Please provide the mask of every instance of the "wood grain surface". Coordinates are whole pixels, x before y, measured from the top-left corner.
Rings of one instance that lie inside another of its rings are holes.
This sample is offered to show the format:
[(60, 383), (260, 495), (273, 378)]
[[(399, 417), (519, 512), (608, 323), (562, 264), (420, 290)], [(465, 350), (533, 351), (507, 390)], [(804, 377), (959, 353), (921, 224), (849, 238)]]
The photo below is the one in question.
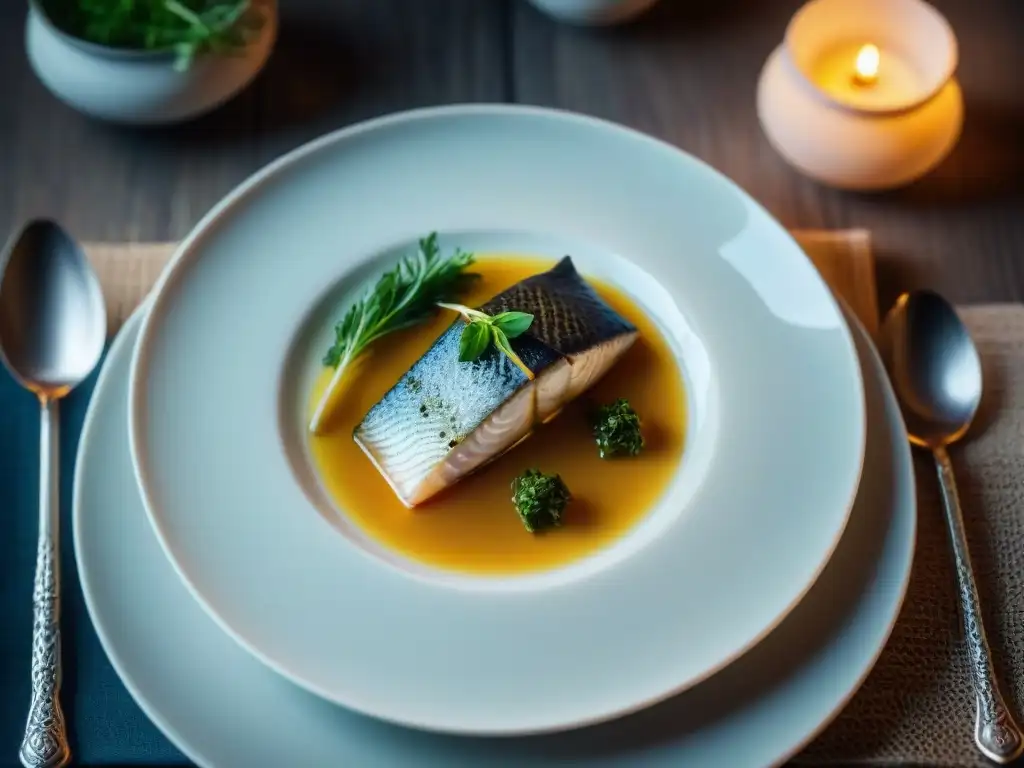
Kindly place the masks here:
[(934, 286), (960, 302), (1024, 300), (1024, 86), (1024, 4), (1017, 0), (935, 0), (958, 34), (967, 116), (963, 138), (952, 156), (928, 178), (905, 190), (879, 195), (854, 195), (824, 188), (794, 172), (770, 149), (756, 122), (754, 96), (760, 65), (777, 44), (800, 0), (664, 0), (637, 23), (610, 30), (583, 30), (554, 23), (523, 0), (288, 0), (282, 4), (280, 42), (266, 71), (248, 90), (214, 114), (177, 128), (140, 130), (114, 127), (91, 121), (57, 102), (35, 78), (24, 55), (24, 1), (0, 2), (0, 232), (5, 234), (30, 215), (54, 215), (82, 240), (164, 240), (181, 238), (211, 205), (264, 163), (322, 133), (373, 116), (418, 106), (460, 102), (519, 102), (560, 107), (611, 119), (656, 135), (702, 158), (746, 188), (787, 226), (807, 228), (862, 227), (872, 231), (883, 307), (904, 287)]

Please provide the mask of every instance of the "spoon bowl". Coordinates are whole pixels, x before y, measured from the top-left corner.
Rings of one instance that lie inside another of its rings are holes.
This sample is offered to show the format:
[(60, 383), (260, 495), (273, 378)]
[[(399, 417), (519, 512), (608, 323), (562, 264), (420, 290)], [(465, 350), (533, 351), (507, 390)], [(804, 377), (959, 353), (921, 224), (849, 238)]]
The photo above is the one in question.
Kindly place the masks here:
[(16, 380), (37, 396), (41, 407), (39, 537), (33, 593), (33, 630), (31, 668), (31, 701), (19, 757), (25, 768), (61, 768), (71, 759), (59, 697), (61, 674), (59, 607), (60, 603), (59, 554), (59, 400), (85, 379), (99, 362), (104, 346), (107, 325), (105, 308), (99, 281), (81, 248), (56, 222), (35, 219), (9, 242), (0, 256), (0, 358)]
[(899, 393), (907, 428), (913, 442), (927, 448), (948, 445), (961, 438), (969, 429), (980, 403), (983, 387), (981, 361), (969, 333), (952, 306), (936, 293), (929, 291), (918, 291), (902, 295), (887, 317), (884, 328), (885, 354), (894, 386)]
[(59, 225), (47, 220), (37, 220), (29, 223), (5, 249), (0, 282), (0, 353), (7, 368), (23, 386), (38, 394), (53, 397), (67, 392), (90, 374), (101, 356), (106, 337), (106, 314), (99, 282), (80, 246)]

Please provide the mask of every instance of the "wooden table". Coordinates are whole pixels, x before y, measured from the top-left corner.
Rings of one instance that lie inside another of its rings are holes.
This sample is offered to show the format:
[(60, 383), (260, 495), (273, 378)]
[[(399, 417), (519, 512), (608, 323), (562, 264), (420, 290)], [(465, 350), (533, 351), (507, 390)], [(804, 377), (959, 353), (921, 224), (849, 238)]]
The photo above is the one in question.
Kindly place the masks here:
[(425, 105), (472, 101), (529, 103), (567, 108), (626, 123), (680, 146), (731, 176), (790, 227), (865, 227), (872, 230), (880, 257), (882, 300), (886, 305), (898, 289), (927, 284), (962, 302), (1024, 300), (1024, 4), (1018, 0), (935, 0), (958, 34), (967, 113), (965, 133), (955, 153), (928, 179), (898, 193), (862, 197), (825, 189), (791, 171), (769, 147), (755, 118), (755, 84), (761, 65), (780, 38), (800, 0), (665, 0), (640, 23), (601, 33), (554, 24), (522, 0), (284, 0), (280, 43), (266, 71), (250, 89), (215, 114), (178, 128), (150, 130), (116, 128), (92, 122), (58, 103), (36, 80), (25, 58), (23, 40), (24, 2), (6, 1), (0, 4), (0, 230), (5, 233), (33, 214), (59, 217), (80, 239), (133, 240), (180, 238), (218, 198), (269, 160), (324, 132), (379, 114)]

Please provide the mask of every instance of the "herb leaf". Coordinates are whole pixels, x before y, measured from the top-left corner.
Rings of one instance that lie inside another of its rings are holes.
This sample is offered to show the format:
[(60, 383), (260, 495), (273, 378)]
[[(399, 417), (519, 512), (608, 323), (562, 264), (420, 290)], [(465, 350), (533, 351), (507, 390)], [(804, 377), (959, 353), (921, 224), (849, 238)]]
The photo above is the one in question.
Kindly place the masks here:
[[(492, 342), (503, 353), (532, 381), (534, 375), (512, 348), (509, 342), (510, 335), (498, 325), (499, 318), (512, 327), (513, 337), (521, 335), (533, 321), (533, 315), (520, 312), (506, 312), (492, 317), (481, 311), (459, 304), (439, 302), (438, 306), (462, 313), (467, 324), (460, 338), (460, 362), (471, 362), (484, 354)], [(481, 346), (479, 338), (485, 339)], [(466, 339), (468, 333), (471, 337)]]
[(534, 377), (533, 373), (528, 369), (512, 348), (505, 333), (496, 327), (491, 326), (491, 333), (495, 346), (511, 360), (516, 365), (527, 374), (528, 378), (532, 380)]
[(439, 303), (457, 298), (478, 275), (464, 271), (474, 262), (473, 255), (457, 249), (453, 255), (443, 258), (438, 247), (436, 232), (419, 241), (418, 251), (402, 260), (391, 270), (383, 274), (374, 285), (369, 286), (361, 297), (350, 306), (343, 318), (335, 327), (335, 342), (323, 357), (323, 365), (335, 368), (335, 372), (316, 408), (309, 427), (312, 432), (318, 432), (333, 394), (349, 365), (373, 342), (389, 334), (422, 323), (433, 316)]
[(526, 332), (533, 323), (534, 315), (522, 312), (509, 311), (494, 316), (492, 323), (493, 327), (503, 332), (508, 339), (516, 338)]
[(490, 329), (484, 324), (477, 322), (470, 322), (464, 329), (460, 338), (460, 353), (459, 358), (460, 362), (469, 362), (478, 358), (486, 349), (491, 342)]

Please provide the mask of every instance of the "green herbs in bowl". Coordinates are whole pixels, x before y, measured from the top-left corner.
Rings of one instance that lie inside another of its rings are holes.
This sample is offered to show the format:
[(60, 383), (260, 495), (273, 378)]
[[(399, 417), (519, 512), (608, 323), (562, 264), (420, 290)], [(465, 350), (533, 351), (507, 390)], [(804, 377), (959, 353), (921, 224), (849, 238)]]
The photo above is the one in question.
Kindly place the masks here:
[(66, 34), (88, 43), (120, 50), (174, 54), (177, 69), (186, 69), (196, 55), (203, 52), (230, 54), (242, 50), (264, 23), (264, 15), (253, 0), (38, 0), (39, 5), (53, 24)]

